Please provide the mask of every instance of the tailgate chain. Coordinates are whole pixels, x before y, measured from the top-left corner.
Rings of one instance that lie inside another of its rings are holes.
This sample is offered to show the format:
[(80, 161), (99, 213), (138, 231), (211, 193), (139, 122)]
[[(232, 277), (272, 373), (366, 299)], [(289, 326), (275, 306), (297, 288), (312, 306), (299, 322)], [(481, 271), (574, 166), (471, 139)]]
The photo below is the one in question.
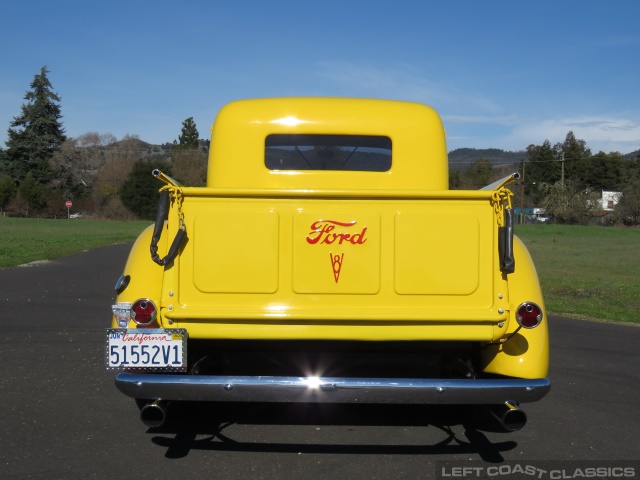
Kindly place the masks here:
[[(154, 175), (168, 184), (160, 189), (160, 197), (153, 234), (150, 247), (151, 257), (154, 262), (160, 266), (164, 266), (171, 263), (178, 254), (183, 243), (186, 237), (186, 227), (182, 210), (183, 196), (183, 192), (178, 183), (158, 171), (154, 171)], [(158, 254), (158, 242), (164, 228), (164, 223), (168, 220), (169, 206), (170, 201), (176, 205), (179, 223), (179, 228), (166, 256), (161, 259)]]

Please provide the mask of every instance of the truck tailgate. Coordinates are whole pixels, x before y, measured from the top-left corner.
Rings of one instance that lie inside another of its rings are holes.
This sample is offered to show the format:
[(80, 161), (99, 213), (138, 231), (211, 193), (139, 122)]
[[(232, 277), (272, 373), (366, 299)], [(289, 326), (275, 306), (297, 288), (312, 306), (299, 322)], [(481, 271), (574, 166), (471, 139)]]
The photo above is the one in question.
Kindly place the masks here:
[(496, 218), (490, 194), (485, 192), (457, 196), (448, 192), (447, 198), (362, 200), (329, 198), (237, 198), (221, 196), (184, 196), (182, 211), (189, 239), (175, 263), (165, 274), (163, 296), (166, 317), (175, 320), (271, 320), (316, 322), (453, 322), (494, 324), (506, 318), (498, 304), (503, 295), (498, 260)]

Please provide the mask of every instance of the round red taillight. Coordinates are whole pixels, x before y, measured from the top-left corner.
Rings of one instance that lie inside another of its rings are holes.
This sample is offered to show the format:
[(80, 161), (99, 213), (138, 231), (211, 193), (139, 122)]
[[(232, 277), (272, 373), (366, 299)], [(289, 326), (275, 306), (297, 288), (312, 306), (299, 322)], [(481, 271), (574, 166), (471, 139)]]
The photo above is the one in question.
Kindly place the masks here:
[(525, 302), (518, 307), (516, 311), (516, 319), (519, 325), (524, 328), (533, 328), (538, 326), (541, 322), (543, 317), (543, 313), (541, 308), (536, 304), (532, 302)]
[(139, 299), (131, 305), (131, 317), (138, 326), (150, 326), (155, 322), (157, 315), (157, 309), (154, 303), (148, 299)]

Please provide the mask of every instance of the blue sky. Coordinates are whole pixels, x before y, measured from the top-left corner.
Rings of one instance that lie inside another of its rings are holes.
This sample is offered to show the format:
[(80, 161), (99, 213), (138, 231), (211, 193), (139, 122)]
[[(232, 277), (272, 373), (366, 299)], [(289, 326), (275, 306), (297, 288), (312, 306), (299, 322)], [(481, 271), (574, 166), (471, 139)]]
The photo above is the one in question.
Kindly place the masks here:
[(109, 133), (119, 138), (131, 133), (150, 143), (172, 142), (179, 135), (183, 119), (194, 116), (201, 138), (208, 138), (210, 126), (221, 106), (234, 99), (295, 95), (372, 97), (415, 101), (431, 105), (441, 113), (448, 134), (448, 150), (465, 147), (520, 150), (548, 139), (553, 144), (563, 141), (570, 129), (594, 151), (628, 153), (640, 149), (640, 2), (634, 0), (426, 1), (273, 1), (112, 0), (105, 2), (32, 0), (28, 2), (1, 2), (0, 20), (0, 146), (4, 144), (11, 119), (18, 115), (31, 81), (44, 64), (50, 69), (49, 78), (62, 100), (63, 121), (68, 137), (90, 132)]

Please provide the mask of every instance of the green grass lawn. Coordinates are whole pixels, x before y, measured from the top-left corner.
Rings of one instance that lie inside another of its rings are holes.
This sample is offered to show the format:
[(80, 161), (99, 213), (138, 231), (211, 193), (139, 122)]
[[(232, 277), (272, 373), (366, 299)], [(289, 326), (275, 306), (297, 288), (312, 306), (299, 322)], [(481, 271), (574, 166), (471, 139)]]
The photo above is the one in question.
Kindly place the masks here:
[[(550, 313), (604, 320), (640, 323), (640, 319), (637, 314), (640, 310), (640, 229), (551, 225), (518, 225), (515, 232), (526, 244), (535, 262), (545, 298), (546, 306)], [(100, 246), (121, 242), (133, 241), (150, 222), (132, 222), (85, 220), (59, 220), (0, 218), (0, 269), (39, 260), (56, 258)]]
[(135, 222), (90, 220), (86, 219), (73, 220), (65, 219), (58, 220), (42, 219), (0, 218), (0, 268), (5, 268), (43, 259), (50, 259), (64, 256), (77, 252), (101, 246), (122, 242), (133, 241), (145, 227), (149, 225), (150, 221)]
[(640, 228), (589, 227), (558, 225), (518, 225), (515, 232), (526, 244), (535, 262), (548, 311), (552, 313), (594, 319), (640, 323), (638, 315), (640, 308)]

